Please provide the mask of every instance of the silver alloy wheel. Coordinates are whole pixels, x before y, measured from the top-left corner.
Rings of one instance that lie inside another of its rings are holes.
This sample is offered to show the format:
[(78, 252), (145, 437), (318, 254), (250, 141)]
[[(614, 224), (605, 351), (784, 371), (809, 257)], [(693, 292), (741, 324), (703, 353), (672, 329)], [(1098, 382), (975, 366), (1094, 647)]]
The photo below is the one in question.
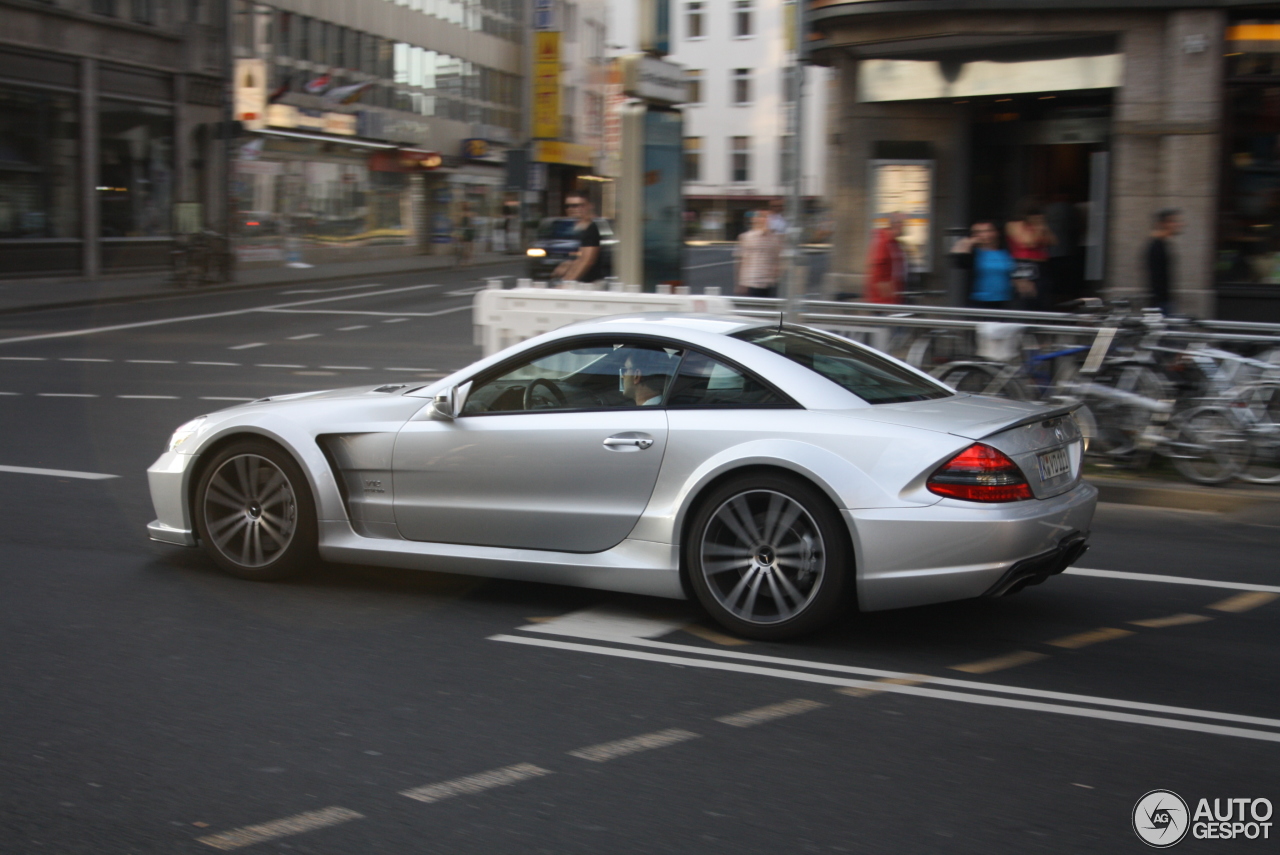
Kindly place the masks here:
[(260, 568), (271, 564), (288, 548), (294, 536), (298, 520), (297, 497), (287, 476), (275, 463), (263, 456), (245, 453), (226, 460), (211, 477), (203, 497), (203, 511), (206, 531), (214, 547), (231, 562), (246, 568)]
[(700, 572), (717, 603), (736, 618), (757, 625), (777, 624), (799, 615), (817, 596), (826, 571), (826, 549), (816, 521), (804, 506), (791, 497), (777, 491), (761, 489), (742, 492), (728, 499), (712, 514), (703, 531), (700, 548)]

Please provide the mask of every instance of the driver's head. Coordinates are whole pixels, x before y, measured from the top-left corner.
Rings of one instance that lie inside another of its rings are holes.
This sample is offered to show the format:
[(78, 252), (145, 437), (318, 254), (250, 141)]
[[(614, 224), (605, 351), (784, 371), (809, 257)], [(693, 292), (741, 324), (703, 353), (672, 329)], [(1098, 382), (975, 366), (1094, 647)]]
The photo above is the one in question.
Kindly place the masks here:
[(628, 353), (621, 371), (620, 390), (628, 397), (640, 403), (661, 394), (674, 370), (676, 359), (664, 351), (644, 350), (633, 350)]

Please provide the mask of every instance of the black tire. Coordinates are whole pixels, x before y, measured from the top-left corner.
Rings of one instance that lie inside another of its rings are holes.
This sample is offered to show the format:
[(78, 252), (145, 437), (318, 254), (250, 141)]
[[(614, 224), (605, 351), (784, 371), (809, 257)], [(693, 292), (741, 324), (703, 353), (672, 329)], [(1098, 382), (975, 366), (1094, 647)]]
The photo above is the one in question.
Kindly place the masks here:
[(731, 478), (703, 497), (691, 521), (682, 550), (687, 580), (700, 603), (717, 623), (736, 635), (763, 640), (781, 640), (812, 632), (831, 622), (845, 605), (845, 590), (853, 574), (853, 561), (845, 524), (826, 496), (801, 479), (770, 473), (757, 473)]
[(317, 561), (318, 526), (314, 501), (306, 477), (292, 457), (276, 445), (262, 440), (247, 439), (235, 442), (219, 451), (204, 469), (196, 489), (193, 506), (196, 529), (205, 550), (220, 568), (232, 576), (255, 581), (276, 581), (294, 576), (311, 568)]

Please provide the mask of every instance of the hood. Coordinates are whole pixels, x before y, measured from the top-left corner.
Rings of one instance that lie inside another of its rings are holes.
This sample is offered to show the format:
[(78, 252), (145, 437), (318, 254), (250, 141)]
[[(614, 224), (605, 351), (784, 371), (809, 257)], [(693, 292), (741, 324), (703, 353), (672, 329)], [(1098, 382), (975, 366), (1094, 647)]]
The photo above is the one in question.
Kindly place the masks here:
[(982, 439), (1016, 426), (1068, 414), (1075, 409), (1076, 405), (1057, 406), (976, 395), (957, 395), (950, 397), (923, 401), (878, 405), (840, 412), (849, 417), (889, 424), (947, 433), (969, 439)]
[(242, 405), (248, 406), (291, 401), (306, 401), (365, 398), (371, 395), (387, 395), (398, 396), (409, 390), (427, 385), (422, 383), (408, 383), (398, 384), (394, 383), (316, 391), (312, 392), (292, 393), (268, 396)]

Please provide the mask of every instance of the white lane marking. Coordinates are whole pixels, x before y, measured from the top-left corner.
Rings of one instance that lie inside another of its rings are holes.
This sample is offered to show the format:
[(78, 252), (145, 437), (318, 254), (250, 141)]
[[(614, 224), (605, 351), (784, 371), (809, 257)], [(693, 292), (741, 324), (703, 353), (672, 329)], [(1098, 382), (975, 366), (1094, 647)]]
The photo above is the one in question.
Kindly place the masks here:
[(300, 314), (341, 315), (351, 315), (381, 317), (432, 317), (453, 312), (472, 309), (471, 303), (448, 309), (431, 312), (392, 312), (357, 310), (295, 309), (262, 308), (253, 311), (265, 313)]
[(496, 787), (509, 785), (520, 781), (552, 774), (551, 771), (529, 763), (522, 763), (452, 780), (401, 791), (401, 795), (429, 804), (459, 795), (472, 794)]
[(198, 397), (198, 400), (215, 401), (246, 402), (256, 400), (255, 398), (241, 397), (211, 396)]
[(43, 357), (3, 356), (0, 359), (0, 360), (13, 361), (48, 361)]
[(933, 689), (921, 686), (859, 680), (755, 666), (705, 660), (567, 642), (549, 639), (496, 635), (491, 640), (545, 647), (715, 670), (752, 674), (834, 686), (844, 686), (980, 705), (1058, 714), (1250, 739), (1280, 743), (1280, 733), (1104, 710)]
[(352, 294), (228, 311), (157, 319), (105, 326), (23, 336), (0, 339), (0, 345), (30, 341), (72, 337), (93, 334), (208, 319), (231, 317), (262, 311), (268, 311), (342, 300), (388, 295), (409, 291), (436, 288), (438, 284), (428, 284), (390, 289), (383, 291)]
[(139, 359), (132, 359), (128, 360), (124, 360), (128, 363), (141, 364), (176, 364), (177, 360), (161, 360)]
[(187, 363), (190, 365), (215, 366), (236, 367), (240, 366), (240, 363), (211, 361), (192, 361)]
[(80, 358), (64, 357), (59, 359), (59, 361), (70, 362), (80, 362), (103, 363), (113, 362), (114, 360), (103, 358)]
[(828, 704), (806, 699), (791, 700), (716, 718), (718, 722), (737, 727), (748, 727), (826, 707)]
[(178, 400), (180, 396), (164, 395), (117, 395), (116, 397), (120, 399), (153, 400)]
[(622, 640), (655, 638), (670, 633), (688, 624), (688, 618), (655, 619), (640, 613), (605, 605), (591, 607), (570, 613), (545, 622), (522, 627), (520, 629), (542, 633), (600, 640)]
[(302, 369), (307, 367), (305, 365), (285, 364), (258, 364), (254, 367), (269, 368), (292, 369)]
[(1261, 591), (1275, 593), (1280, 593), (1280, 586), (1203, 579), (1164, 575), (1068, 567), (1065, 574), (1123, 580), (1187, 585), (1247, 591)]
[(566, 752), (572, 756), (593, 762), (603, 762), (643, 751), (664, 747), (693, 739), (700, 738), (700, 734), (677, 728), (672, 728), (664, 730), (586, 747)]
[[(1280, 728), (1280, 719), (1235, 714), (1069, 693), (942, 677), (937, 677), (913, 673), (834, 664), (678, 644), (633, 638), (623, 641), (630, 646), (704, 655), (710, 657), (860, 675), (882, 679), (908, 680), (914, 683), (922, 682), (961, 689), (1105, 706), (1148, 712), (1213, 719), (1238, 723)], [(520, 628), (527, 631), (538, 632), (543, 624)]]
[(0, 472), (36, 475), (65, 478), (73, 478), (87, 480), (104, 480), (117, 478), (121, 476), (111, 474), (95, 473), (66, 470), (38, 468), (15, 466), (0, 466)]
[(288, 340), (295, 341), (319, 337), (322, 335), (319, 333), (310, 333), (306, 334), (302, 334), (288, 337)]
[(411, 319), (407, 317), (395, 317), (382, 321), (382, 322), (387, 324), (405, 322)]
[(285, 295), (304, 294), (325, 293), (370, 288), (383, 287), (381, 283), (375, 283), (346, 286), (342, 286), (331, 288), (318, 288), (294, 290), (282, 292)]
[(394, 367), (381, 369), (387, 371), (412, 372), (430, 372), (436, 370), (431, 368)]
[(369, 367), (365, 366), (345, 366), (321, 365), (320, 368), (326, 370), (373, 370)]
[(4, 391), (0, 392), (0, 396), (21, 396), (23, 393), (13, 392)]
[(37, 393), (38, 397), (78, 398), (95, 398), (99, 395), (90, 393)]
[(481, 291), (486, 289), (486, 286), (472, 286), (444, 292), (447, 296), (455, 296), (459, 297), (464, 296), (471, 296)]
[(348, 809), (334, 806), (319, 810), (307, 812), (261, 824), (248, 826), (218, 834), (197, 838), (198, 841), (220, 850), (231, 850), (270, 840), (302, 833), (365, 817), (361, 813)]
[(336, 329), (339, 331), (351, 331), (369, 328), (367, 324), (358, 324)]
[(243, 350), (266, 346), (267, 343), (263, 342), (255, 342), (227, 347), (231, 350)]

